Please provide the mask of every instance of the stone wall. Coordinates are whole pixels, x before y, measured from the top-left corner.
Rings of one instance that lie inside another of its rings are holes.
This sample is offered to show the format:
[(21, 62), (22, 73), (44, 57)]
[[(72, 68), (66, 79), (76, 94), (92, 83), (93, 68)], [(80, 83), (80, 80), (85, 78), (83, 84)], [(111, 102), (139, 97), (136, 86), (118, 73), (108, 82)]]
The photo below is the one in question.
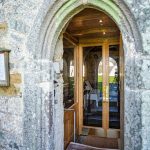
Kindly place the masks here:
[[(0, 28), (0, 47), (12, 50), (11, 51), (10, 56), (10, 68), (11, 86), (7, 88), (0, 88), (0, 149), (6, 150), (13, 149), (29, 149), (33, 150), (37, 148), (40, 149), (53, 149), (60, 150), (59, 148), (63, 145), (62, 138), (57, 146), (59, 140), (58, 131), (61, 132), (61, 137), (63, 137), (63, 132), (57, 129), (62, 129), (61, 123), (63, 118), (62, 109), (59, 112), (58, 109), (62, 107), (61, 103), (62, 99), (58, 95), (54, 96), (54, 85), (53, 83), (54, 77), (53, 56), (54, 46), (46, 47), (49, 51), (48, 53), (42, 52), (42, 48), (38, 46), (38, 40), (43, 38), (45, 35), (40, 36), (40, 31), (44, 30), (49, 22), (45, 21), (47, 14), (51, 19), (54, 12), (68, 0), (0, 0), (0, 24), (6, 24), (6, 28)], [(142, 44), (139, 37), (137, 37), (132, 41), (126, 37), (124, 31), (122, 30), (124, 37), (124, 49), (135, 49), (132, 45), (135, 41), (141, 43), (143, 50), (139, 45), (139, 52), (131, 53), (129, 51), (125, 54), (126, 64), (125, 97), (126, 101), (125, 102), (125, 144), (126, 150), (140, 149), (145, 150), (150, 149), (150, 132), (149, 123), (150, 113), (149, 109), (150, 103), (150, 69), (150, 7), (150, 0), (124, 0), (124, 1), (128, 6), (131, 11), (136, 23), (141, 36)], [(123, 0), (112, 0), (123, 10), (126, 9), (122, 7)], [(62, 54), (62, 50), (55, 54), (56, 58), (61, 58)], [(57, 75), (59, 80), (61, 81), (61, 75)], [(70, 7), (76, 7), (79, 5), (75, 4)], [(61, 85), (59, 87), (56, 91), (60, 91)], [(83, 4), (89, 1), (83, 0)], [(132, 20), (129, 20), (132, 27)], [(47, 58), (42, 58), (42, 56), (47, 56)], [(97, 0), (98, 3), (103, 0)], [(55, 25), (60, 24), (57, 21)], [(127, 11), (125, 15), (129, 15)], [(131, 62), (131, 58), (135, 57)], [(46, 37), (44, 42), (47, 42)], [(58, 105), (56, 101), (60, 102)]]
[[(150, 145), (150, 132), (149, 123), (150, 113), (148, 107), (149, 109), (150, 103), (150, 97), (149, 93), (150, 89), (150, 72), (149, 68), (150, 64), (150, 21), (150, 1), (148, 0), (126, 0), (127, 3), (134, 16), (138, 26), (138, 28), (140, 32), (142, 37), (143, 47), (143, 51), (141, 54), (141, 55), (136, 56), (135, 65), (136, 63), (135, 70), (136, 73), (135, 82), (138, 83), (134, 92), (137, 98), (138, 97), (139, 97), (137, 103), (141, 103), (141, 108), (139, 112), (137, 113), (141, 114), (141, 125), (140, 125), (142, 128), (141, 132), (142, 144), (142, 149), (144, 150), (148, 150)], [(133, 141), (138, 142), (136, 139)], [(137, 130), (133, 131), (136, 132), (136, 131)]]

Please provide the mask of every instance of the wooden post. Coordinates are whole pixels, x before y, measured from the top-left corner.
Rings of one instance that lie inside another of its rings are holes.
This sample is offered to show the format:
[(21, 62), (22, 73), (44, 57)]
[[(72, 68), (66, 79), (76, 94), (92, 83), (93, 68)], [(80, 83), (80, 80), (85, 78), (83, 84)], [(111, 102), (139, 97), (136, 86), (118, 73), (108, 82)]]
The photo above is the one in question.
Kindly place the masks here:
[(102, 114), (102, 126), (104, 130), (105, 136), (106, 138), (107, 136), (107, 130), (109, 127), (109, 45), (107, 41), (103, 44), (102, 54), (103, 58), (103, 99), (102, 108), (103, 106), (102, 111), (103, 109)]
[(76, 131), (78, 135), (79, 133), (79, 99), (78, 94), (79, 96), (78, 91), (78, 51), (79, 47), (77, 44), (74, 49), (74, 78), (75, 80), (74, 85), (75, 83), (74, 91), (74, 95), (75, 103), (77, 104), (75, 109), (76, 111)]
[(122, 36), (120, 33), (120, 46), (119, 53), (119, 57), (120, 61), (119, 59), (120, 65), (119, 63), (120, 70), (119, 74), (120, 76), (120, 80), (119, 85), (120, 87), (119, 86), (120, 92), (120, 129), (121, 133), (120, 131), (121, 142), (120, 140), (121, 144), (120, 142), (121, 148), (123, 150), (124, 148), (124, 52), (123, 47)]
[(83, 122), (83, 49), (79, 44), (77, 59), (77, 78), (78, 84), (77, 82), (78, 86), (77, 84), (78, 88), (78, 94), (79, 110), (79, 134), (83, 133), (82, 132)]

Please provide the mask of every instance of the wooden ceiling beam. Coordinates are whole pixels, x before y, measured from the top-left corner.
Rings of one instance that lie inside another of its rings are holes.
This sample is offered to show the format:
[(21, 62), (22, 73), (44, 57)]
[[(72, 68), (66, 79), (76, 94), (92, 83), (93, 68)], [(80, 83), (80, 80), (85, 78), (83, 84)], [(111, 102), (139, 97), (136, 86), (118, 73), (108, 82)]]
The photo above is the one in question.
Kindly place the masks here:
[(101, 27), (99, 28), (88, 29), (73, 31), (72, 30), (71, 35), (77, 36), (82, 35), (88, 34), (99, 33), (103, 33), (103, 32), (107, 33), (118, 32), (119, 30), (115, 27)]
[(70, 43), (75, 46), (79, 43), (79, 40), (77, 39), (67, 32), (66, 31), (63, 35), (64, 38)]
[(109, 37), (105, 38), (104, 37), (100, 38), (80, 38), (80, 39), (79, 43), (83, 46), (94, 46), (101, 45), (107, 40), (110, 44), (111, 45), (115, 45), (119, 44), (119, 36), (114, 37), (108, 38)]

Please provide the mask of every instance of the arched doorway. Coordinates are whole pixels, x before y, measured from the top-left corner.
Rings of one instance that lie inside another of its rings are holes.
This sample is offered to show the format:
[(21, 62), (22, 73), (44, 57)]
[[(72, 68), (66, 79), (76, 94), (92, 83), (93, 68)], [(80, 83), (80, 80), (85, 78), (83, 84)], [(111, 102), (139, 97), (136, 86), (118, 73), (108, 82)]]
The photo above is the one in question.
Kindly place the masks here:
[[(65, 110), (65, 120), (64, 124), (65, 128), (65, 144), (73, 140), (74, 127), (75, 128), (76, 136), (74, 136), (84, 143), (88, 143), (82, 140), (81, 140), (83, 135), (85, 141), (85, 130), (87, 131), (86, 135), (89, 142), (89, 138), (104, 137), (102, 138), (96, 139), (101, 143), (103, 138), (103, 145), (99, 144), (99, 148), (118, 148), (118, 146), (114, 147), (114, 145), (117, 145), (120, 138), (120, 117), (121, 117), (123, 121), (123, 116), (120, 115), (120, 102), (122, 106), (124, 99), (119, 95), (123, 90), (120, 92), (121, 87), (123, 87), (123, 79), (120, 78), (120, 66), (120, 57), (121, 48), (120, 39), (120, 32), (117, 26), (114, 21), (103, 12), (92, 8), (85, 8), (71, 19), (68, 25), (65, 29), (63, 36), (63, 41), (64, 51), (63, 60), (66, 61), (66, 52), (68, 59), (71, 57), (74, 58), (74, 64), (75, 71), (73, 83), (74, 86), (70, 87), (71, 81), (70, 73), (68, 71), (68, 82), (64, 82), (64, 95), (66, 95), (66, 89), (68, 84), (70, 91), (68, 93), (68, 97), (64, 96)], [(116, 139), (116, 143), (113, 145), (107, 143), (112, 139)], [(73, 109), (76, 115), (75, 121), (76, 123), (74, 126)], [(70, 92), (74, 90), (74, 97), (70, 96), (72, 92)], [(102, 65), (98, 69), (100, 60)], [(108, 145), (104, 145), (104, 138), (107, 144)], [(64, 65), (64, 75), (66, 68)], [(70, 70), (70, 66), (69, 66), (67, 70)], [(99, 74), (98, 70), (102, 72)], [(96, 146), (93, 143), (92, 146)], [(68, 60), (69, 65), (70, 61)], [(124, 74), (122, 71), (122, 75)]]
[[(40, 60), (39, 63), (41, 66), (41, 73), (38, 75), (41, 76), (44, 70), (44, 63), (49, 65), (53, 71), (51, 73), (51, 79), (57, 76), (56, 69), (52, 64), (60, 63), (60, 71), (62, 62), (61, 64), (62, 59), (63, 49), (58, 46), (62, 44), (62, 38), (60, 35), (62, 30), (66, 25), (69, 20), (76, 14), (82, 10), (86, 8), (91, 7), (100, 10), (102, 10), (112, 17), (117, 24), (122, 33), (123, 37), (123, 41), (125, 53), (125, 69), (123, 70), (127, 70), (125, 76), (128, 77), (128, 82), (125, 78), (125, 99), (126, 103), (124, 107), (125, 108), (124, 112), (129, 112), (124, 114), (123, 114), (128, 121), (134, 117), (128, 108), (127, 93), (128, 92), (132, 91), (132, 87), (127, 83), (133, 82), (132, 78), (130, 73), (134, 70), (134, 64), (128, 64), (129, 61), (134, 61), (134, 56), (143, 49), (140, 44), (140, 35), (137, 28), (132, 15), (130, 11), (124, 2), (106, 1), (101, 0), (85, 1), (75, 1), (73, 0), (69, 1), (58, 1), (48, 12), (43, 24), (41, 28), (41, 33), (39, 39), (40, 39), (37, 47), (35, 46), (33, 49), (33, 59), (37, 60), (38, 59)], [(36, 150), (36, 141), (40, 140), (40, 147), (48, 148), (49, 147), (54, 146), (53, 150), (54, 149), (62, 149), (63, 141), (63, 126), (55, 127), (59, 125), (60, 120), (63, 122), (63, 117), (62, 112), (63, 108), (63, 103), (62, 99), (63, 95), (59, 93), (59, 89), (55, 88), (55, 97), (49, 93), (49, 98), (45, 98), (41, 96), (42, 102), (37, 104), (37, 110), (40, 108), (41, 113), (37, 113), (38, 118), (40, 123), (36, 124), (38, 131), (32, 132), (26, 128), (31, 124), (26, 123), (25, 131), (25, 142), (28, 141), (28, 137), (34, 137), (35, 132), (39, 135), (37, 136), (43, 138), (33, 139), (31, 138), (32, 143), (31, 148), (35, 147)], [(140, 146), (141, 138), (136, 133), (133, 138), (129, 130), (140, 124), (140, 120), (134, 124), (127, 123), (123, 123), (125, 131), (122, 139), (125, 138), (125, 144), (122, 144), (125, 149), (129, 149), (128, 148), (129, 143), (133, 143), (135, 137), (140, 140), (138, 140)], [(28, 93), (24, 92), (25, 99), (31, 99), (36, 98), (37, 91), (33, 90), (32, 96)], [(62, 91), (62, 82), (61, 78), (56, 78), (60, 81), (58, 86)], [(30, 119), (28, 110), (25, 114), (26, 121)], [(135, 97), (131, 93), (130, 98), (135, 104)], [(60, 143), (55, 144), (58, 138), (61, 138)], [(44, 110), (45, 104), (48, 104), (48, 109)], [(31, 101), (25, 100), (25, 103), (28, 105)], [(132, 112), (136, 112), (138, 108), (133, 108)], [(52, 89), (54, 85), (46, 85)], [(134, 144), (130, 145), (130, 147), (137, 147)], [(26, 83), (25, 85), (25, 89), (29, 89)], [(57, 120), (53, 115), (58, 116)], [(32, 80), (32, 75), (28, 75)], [(58, 118), (62, 118), (62, 119), (59, 120)], [(51, 62), (51, 65), (48, 63)], [(60, 133), (59, 135), (56, 133)]]

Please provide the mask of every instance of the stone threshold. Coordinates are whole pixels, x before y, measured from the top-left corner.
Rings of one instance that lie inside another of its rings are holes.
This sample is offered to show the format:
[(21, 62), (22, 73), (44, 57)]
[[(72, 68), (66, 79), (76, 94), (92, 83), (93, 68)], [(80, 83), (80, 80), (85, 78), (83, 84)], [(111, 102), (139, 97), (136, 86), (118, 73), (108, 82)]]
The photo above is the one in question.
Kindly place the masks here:
[(99, 148), (95, 147), (82, 144), (71, 142), (70, 143), (66, 150), (120, 150), (118, 149), (111, 149), (103, 148)]

